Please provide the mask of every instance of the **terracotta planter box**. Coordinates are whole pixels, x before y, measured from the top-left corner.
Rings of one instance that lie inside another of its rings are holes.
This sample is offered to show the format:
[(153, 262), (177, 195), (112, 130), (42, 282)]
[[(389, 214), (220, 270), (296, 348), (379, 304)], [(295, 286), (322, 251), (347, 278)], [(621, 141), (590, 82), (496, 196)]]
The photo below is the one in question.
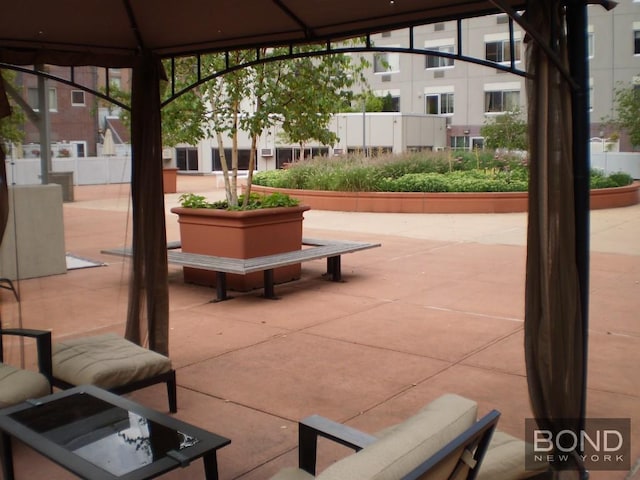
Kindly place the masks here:
[[(424, 213), (499, 213), (526, 212), (528, 208), (528, 192), (429, 193), (373, 192), (345, 192), (301, 190), (273, 188), (253, 185), (251, 191), (267, 194), (277, 191), (287, 194), (316, 210), (367, 212)], [(636, 181), (630, 186), (592, 190), (590, 196), (590, 209), (616, 208), (634, 205), (640, 202), (640, 182)]]
[[(270, 208), (246, 211), (232, 211), (209, 209), (198, 209), (179, 207), (172, 208), (171, 212), (177, 214), (180, 228), (182, 251), (186, 252), (235, 258), (251, 258), (302, 249), (302, 231), (303, 213), (311, 207), (305, 206), (296, 207)], [(227, 274), (227, 287), (240, 292), (263, 287), (263, 273), (258, 272), (246, 275)], [(186, 282), (209, 286), (215, 286), (215, 273), (204, 270), (184, 267), (184, 278)], [(277, 284), (300, 278), (301, 264), (274, 269), (274, 279)]]
[(177, 174), (178, 168), (163, 168), (163, 191), (166, 195), (166, 193), (177, 193)]

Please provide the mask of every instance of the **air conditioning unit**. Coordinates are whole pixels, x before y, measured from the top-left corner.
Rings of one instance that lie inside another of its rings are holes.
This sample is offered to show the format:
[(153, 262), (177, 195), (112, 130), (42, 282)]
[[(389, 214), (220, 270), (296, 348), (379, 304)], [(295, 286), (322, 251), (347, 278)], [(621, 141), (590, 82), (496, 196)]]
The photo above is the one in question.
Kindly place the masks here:
[(272, 148), (262, 148), (261, 151), (261, 156), (264, 157), (273, 157), (274, 153), (274, 149)]

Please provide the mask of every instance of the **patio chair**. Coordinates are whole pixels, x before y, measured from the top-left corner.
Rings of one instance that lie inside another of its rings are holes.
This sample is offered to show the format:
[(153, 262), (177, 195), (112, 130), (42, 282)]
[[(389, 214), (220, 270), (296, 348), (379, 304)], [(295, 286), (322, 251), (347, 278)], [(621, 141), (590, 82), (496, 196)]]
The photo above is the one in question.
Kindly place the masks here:
[[(524, 442), (518, 443), (519, 451), (511, 450), (511, 440), (498, 442), (502, 446), (509, 444), (509, 448), (494, 451), (487, 477), (482, 475), (484, 462), (491, 452), (491, 441), (500, 413), (495, 409), (476, 421), (477, 402), (452, 394), (446, 394), (433, 401), (407, 420), (391, 427), (374, 436), (316, 415), (306, 418), (299, 423), (299, 468), (284, 468), (270, 480), (340, 480), (344, 479), (359, 480), (468, 479), (485, 478), (494, 480), (524, 478), (533, 476), (541, 472), (527, 472), (524, 468)], [(334, 463), (316, 476), (317, 437), (323, 437), (352, 449), (357, 452)], [(510, 457), (507, 462), (502, 458), (505, 454), (516, 457), (516, 463)]]
[(59, 341), (53, 344), (52, 367), (52, 382), (54, 386), (63, 389), (85, 384), (91, 384), (118, 394), (125, 394), (158, 383), (166, 383), (170, 413), (177, 413), (176, 375), (169, 358), (158, 353), (142, 347), (115, 334), (100, 335)]
[[(42, 397), (51, 393), (51, 332), (38, 330), (24, 329), (3, 329), (0, 323), (0, 408), (8, 407), (26, 400)], [(37, 351), (39, 372), (20, 368), (4, 363), (2, 338), (6, 335), (35, 338)]]

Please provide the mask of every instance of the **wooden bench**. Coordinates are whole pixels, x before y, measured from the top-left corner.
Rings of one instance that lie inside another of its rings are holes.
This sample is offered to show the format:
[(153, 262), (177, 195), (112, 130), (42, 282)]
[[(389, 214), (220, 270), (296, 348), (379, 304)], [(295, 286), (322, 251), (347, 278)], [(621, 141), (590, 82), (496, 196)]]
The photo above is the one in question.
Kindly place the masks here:
[[(227, 273), (244, 275), (249, 273), (262, 271), (264, 275), (264, 298), (275, 299), (273, 270), (276, 268), (308, 261), (327, 258), (327, 273), (333, 281), (340, 281), (342, 277), (341, 272), (341, 255), (382, 246), (380, 243), (374, 243), (308, 238), (303, 238), (303, 249), (276, 254), (245, 259), (215, 256), (177, 251), (180, 246), (179, 242), (169, 242), (167, 256), (168, 263), (216, 272), (216, 284), (217, 298), (213, 301), (222, 301), (231, 298), (227, 295), (226, 278)], [(132, 256), (132, 249), (124, 247), (104, 250), (100, 253), (126, 257)]]

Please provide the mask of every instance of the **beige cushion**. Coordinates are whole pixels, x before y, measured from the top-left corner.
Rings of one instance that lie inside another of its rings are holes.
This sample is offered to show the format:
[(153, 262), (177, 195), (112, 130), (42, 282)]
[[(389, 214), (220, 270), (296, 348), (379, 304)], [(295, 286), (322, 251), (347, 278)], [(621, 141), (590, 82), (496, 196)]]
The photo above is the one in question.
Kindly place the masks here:
[(167, 372), (172, 368), (170, 359), (162, 355), (137, 345), (115, 334), (106, 334), (97, 336), (66, 340), (53, 345), (53, 376), (74, 385), (91, 384), (107, 389), (113, 388), (158, 375)]
[(532, 455), (532, 448), (525, 449), (527, 445), (524, 441), (500, 431), (495, 431), (479, 471), (477, 480), (511, 480), (524, 479), (539, 474), (548, 468), (545, 466), (538, 470), (525, 470), (525, 455)]
[(7, 407), (21, 402), (28, 399), (37, 398), (44, 396), (50, 393), (50, 385), (46, 377), (38, 372), (16, 368), (10, 365), (0, 363), (0, 408)]
[(292, 467), (288, 467), (283, 469), (274, 476), (269, 479), (272, 480), (311, 480), (315, 478), (312, 475), (305, 471), (301, 469)]
[[(324, 480), (389, 480), (400, 479), (468, 428), (476, 421), (477, 405), (474, 401), (452, 394), (446, 394), (430, 403), (415, 415), (395, 427), (374, 444), (333, 464), (316, 478)], [(445, 478), (450, 474), (457, 459), (453, 457), (448, 464), (429, 475), (429, 479), (438, 478)]]

